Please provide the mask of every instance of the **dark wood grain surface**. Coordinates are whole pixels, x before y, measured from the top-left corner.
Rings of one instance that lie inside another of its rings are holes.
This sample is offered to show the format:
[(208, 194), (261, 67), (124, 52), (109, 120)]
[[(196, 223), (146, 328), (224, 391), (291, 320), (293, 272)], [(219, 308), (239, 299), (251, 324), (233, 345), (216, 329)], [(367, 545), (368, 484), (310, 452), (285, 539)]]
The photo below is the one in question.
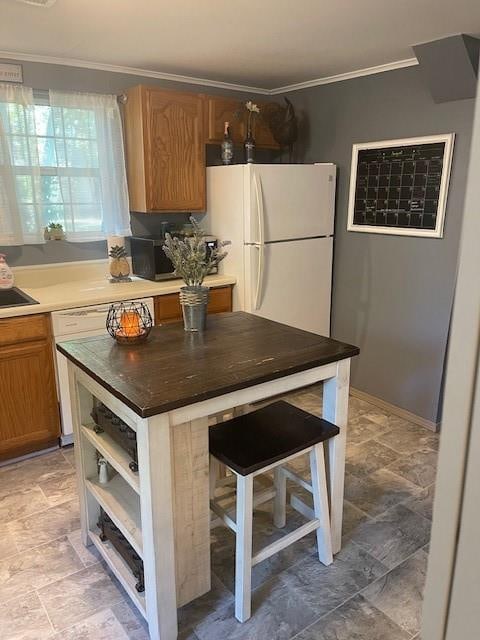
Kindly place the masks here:
[(331, 438), (339, 434), (339, 428), (331, 423), (282, 400), (273, 403), (209, 428), (209, 453), (242, 476), (248, 475)]
[(203, 334), (185, 333), (183, 323), (154, 327), (146, 343), (134, 346), (117, 345), (110, 336), (105, 335), (64, 342), (56, 346), (60, 352), (143, 418), (326, 364), (355, 356), (360, 352), (357, 347), (241, 312), (208, 316), (208, 329)]

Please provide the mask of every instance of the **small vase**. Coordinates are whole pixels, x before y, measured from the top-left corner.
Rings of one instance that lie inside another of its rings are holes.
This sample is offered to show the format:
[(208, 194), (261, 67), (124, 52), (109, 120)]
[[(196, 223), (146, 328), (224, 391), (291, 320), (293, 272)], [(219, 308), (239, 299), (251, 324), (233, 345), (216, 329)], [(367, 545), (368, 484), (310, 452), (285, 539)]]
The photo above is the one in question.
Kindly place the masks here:
[(255, 163), (255, 141), (251, 129), (248, 129), (246, 138), (244, 142), (245, 158), (246, 163)]
[(107, 462), (104, 458), (100, 458), (98, 461), (98, 470), (99, 468), (98, 476), (98, 480), (100, 484), (107, 484), (109, 480), (108, 473)]
[(202, 286), (185, 286), (180, 289), (180, 302), (182, 306), (182, 310), (184, 323), (184, 330), (190, 332), (200, 332), (204, 330), (206, 326), (207, 308), (209, 292), (209, 288)]

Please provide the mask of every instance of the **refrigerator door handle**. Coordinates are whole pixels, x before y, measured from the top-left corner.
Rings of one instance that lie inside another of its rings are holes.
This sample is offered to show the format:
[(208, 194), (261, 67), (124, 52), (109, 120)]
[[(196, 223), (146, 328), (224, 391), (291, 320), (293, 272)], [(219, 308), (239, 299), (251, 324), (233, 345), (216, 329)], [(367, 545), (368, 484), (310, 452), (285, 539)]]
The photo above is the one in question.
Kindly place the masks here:
[(262, 295), (262, 290), (264, 266), (264, 256), (265, 246), (262, 242), (262, 244), (256, 244), (255, 247), (259, 252), (258, 259), (257, 275), (255, 293), (253, 306), (253, 310), (256, 311), (259, 309)]
[(259, 176), (253, 171), (252, 177), (255, 193), (258, 227), (258, 242), (255, 243), (255, 246), (258, 251), (258, 259), (257, 282), (255, 289), (255, 296), (253, 302), (253, 310), (258, 311), (262, 297), (263, 274), (265, 254), (265, 235), (264, 218), (263, 201), (262, 184)]
[(254, 171), (252, 176), (256, 201), (256, 207), (258, 226), (258, 241), (254, 244), (259, 253), (255, 293), (253, 304), (253, 310), (255, 311), (259, 309), (262, 293), (264, 265), (264, 216), (263, 197), (261, 181), (260, 177)]
[(258, 226), (258, 244), (263, 245), (264, 243), (264, 217), (263, 196), (261, 180), (254, 170), (253, 175), (253, 182), (255, 194), (256, 202), (256, 207)]

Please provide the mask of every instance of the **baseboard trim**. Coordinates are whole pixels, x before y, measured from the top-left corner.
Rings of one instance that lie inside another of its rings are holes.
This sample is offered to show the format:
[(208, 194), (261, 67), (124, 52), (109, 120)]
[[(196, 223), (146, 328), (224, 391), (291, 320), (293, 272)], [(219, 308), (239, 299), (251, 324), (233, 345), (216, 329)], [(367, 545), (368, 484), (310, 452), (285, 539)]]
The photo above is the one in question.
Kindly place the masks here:
[(60, 438), (60, 441), (61, 447), (69, 446), (74, 444), (74, 438), (73, 434), (68, 434), (66, 435), (62, 434)]
[(350, 395), (359, 399), (374, 405), (386, 411), (404, 419), (434, 432), (439, 432), (441, 423), (436, 423), (410, 412), (407, 410), (392, 404), (375, 396), (351, 387), (350, 390)]
[(57, 445), (55, 446), (49, 447), (9, 459), (0, 460), (0, 468), (3, 467), (14, 464), (49, 453), (55, 451), (59, 450), (59, 446)]

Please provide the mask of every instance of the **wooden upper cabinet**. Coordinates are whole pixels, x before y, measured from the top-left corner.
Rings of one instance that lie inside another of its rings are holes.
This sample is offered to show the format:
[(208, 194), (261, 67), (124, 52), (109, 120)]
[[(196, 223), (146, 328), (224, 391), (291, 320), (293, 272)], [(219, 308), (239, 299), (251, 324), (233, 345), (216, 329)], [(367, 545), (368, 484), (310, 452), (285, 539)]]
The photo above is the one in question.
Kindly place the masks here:
[[(246, 133), (246, 129), (245, 122), (235, 117), (235, 113), (244, 107), (244, 101), (232, 98), (219, 96), (206, 96), (207, 107), (206, 110), (207, 115), (206, 134), (206, 143), (220, 144), (223, 140), (225, 120), (230, 123), (230, 133), (235, 144), (243, 144)], [(278, 149), (279, 145), (275, 141), (267, 124), (260, 118), (256, 121), (254, 137), (255, 137), (256, 147)], [(260, 109), (262, 108), (262, 103), (257, 103)]]
[(160, 89), (146, 86), (138, 86), (126, 91), (125, 120), (126, 152), (130, 205), (131, 211), (148, 212), (204, 211), (206, 207), (206, 177), (204, 119), (204, 99), (201, 95)]
[[(266, 122), (259, 118), (256, 123), (254, 136), (256, 145), (258, 147), (266, 148), (279, 149), (279, 145), (274, 139), (269, 127)], [(262, 103), (258, 103), (260, 110), (262, 110)]]
[(207, 125), (206, 130), (207, 134), (206, 143), (220, 144), (223, 139), (224, 133), (224, 125), (227, 120), (230, 125), (230, 133), (234, 143), (239, 144), (243, 143), (245, 136), (245, 131), (244, 124), (235, 117), (235, 113), (242, 107), (242, 102), (238, 100), (219, 96), (206, 96), (207, 106), (206, 110), (207, 116)]

